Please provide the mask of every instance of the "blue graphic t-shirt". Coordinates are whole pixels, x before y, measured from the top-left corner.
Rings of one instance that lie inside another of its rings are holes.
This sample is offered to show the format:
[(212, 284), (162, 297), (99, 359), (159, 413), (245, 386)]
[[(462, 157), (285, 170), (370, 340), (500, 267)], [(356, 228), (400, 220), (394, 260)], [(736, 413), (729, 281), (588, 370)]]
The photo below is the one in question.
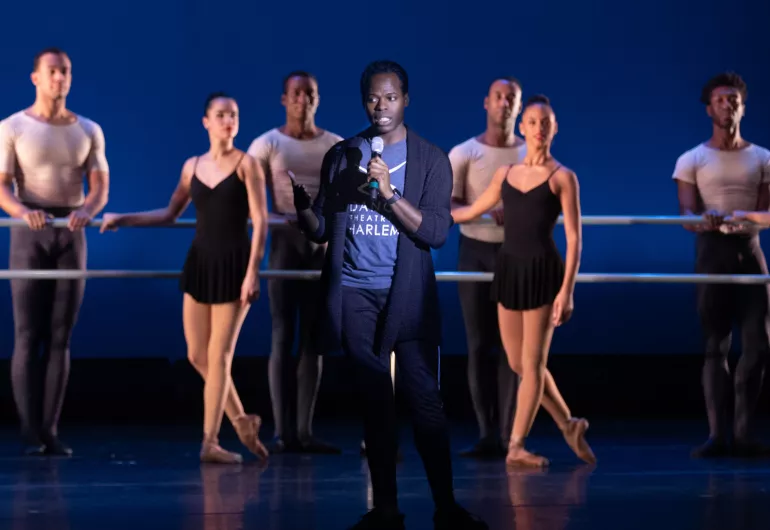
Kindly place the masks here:
[[(377, 204), (372, 206), (366, 175), (368, 163), (371, 157), (370, 141), (364, 140), (359, 147), (348, 148), (357, 152), (347, 154), (343, 164), (355, 165), (359, 158), (357, 185), (348, 202), (348, 213), (346, 237), (343, 257), (342, 284), (351, 287), (371, 289), (386, 289), (390, 287), (395, 266), (399, 232), (389, 219), (392, 215), (389, 206), (384, 205), (383, 199), (378, 199)], [(406, 164), (406, 139), (400, 142), (385, 146), (381, 157), (390, 169), (391, 186), (397, 188), (403, 193)], [(349, 175), (354, 168), (349, 166), (346, 171)]]

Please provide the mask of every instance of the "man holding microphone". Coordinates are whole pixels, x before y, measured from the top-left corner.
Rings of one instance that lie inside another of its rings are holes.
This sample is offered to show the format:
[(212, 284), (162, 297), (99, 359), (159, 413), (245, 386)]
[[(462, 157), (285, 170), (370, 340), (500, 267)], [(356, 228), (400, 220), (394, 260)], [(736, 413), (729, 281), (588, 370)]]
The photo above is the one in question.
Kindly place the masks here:
[[(454, 499), (448, 429), (439, 390), (438, 370), (440, 335), (440, 314), (435, 274), (430, 251), (443, 245), (451, 225), (452, 169), (446, 154), (404, 126), (404, 111), (409, 102), (407, 74), (401, 66), (391, 61), (377, 61), (366, 67), (360, 82), (362, 101), (372, 127), (334, 146), (323, 159), (320, 190), (313, 204), (302, 186), (294, 186), (294, 198), (300, 227), (314, 242), (329, 242), (321, 282), (323, 306), (316, 333), (318, 347), (328, 352), (341, 348), (353, 362), (360, 399), (364, 409), (364, 431), (375, 507), (352, 529), (404, 529), (403, 515), (399, 513), (396, 488), (397, 426), (389, 363), (390, 352), (394, 350), (401, 380), (414, 416), (415, 442), (424, 464), (436, 507), (433, 526), (437, 529), (487, 529), (487, 525), (459, 506)], [(372, 155), (382, 141), (382, 155)]]

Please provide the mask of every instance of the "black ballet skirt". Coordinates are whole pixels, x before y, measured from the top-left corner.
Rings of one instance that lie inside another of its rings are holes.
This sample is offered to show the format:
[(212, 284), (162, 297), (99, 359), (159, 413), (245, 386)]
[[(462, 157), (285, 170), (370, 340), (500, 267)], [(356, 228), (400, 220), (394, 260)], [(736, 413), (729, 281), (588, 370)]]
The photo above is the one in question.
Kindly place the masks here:
[(192, 177), (190, 194), (196, 209), (196, 234), (185, 261), (180, 280), (180, 289), (198, 302), (205, 304), (217, 304), (234, 302), (240, 299), (242, 284), (248, 268), (251, 246), (248, 230), (249, 206), (245, 185), (234, 172), (212, 189), (206, 186), (196, 176)]
[(206, 304), (214, 304), (234, 302), (240, 299), (242, 285), (248, 266), (250, 254), (250, 245), (248, 239), (244, 245), (239, 245), (229, 249), (214, 249), (202, 248), (194, 242), (190, 248), (184, 265), (180, 282), (180, 287), (183, 292), (190, 294), (196, 301)]
[(496, 258), (493, 283), (492, 287), (493, 299), (507, 309), (520, 311), (532, 309), (552, 304), (562, 285), (564, 277), (564, 264), (557, 252), (551, 252), (530, 256), (521, 256), (500, 251)]
[(558, 197), (553, 194), (549, 186), (550, 177), (540, 185), (524, 193), (509, 184), (506, 176), (502, 191), (504, 215), (504, 241), (497, 255), (491, 291), (492, 300), (499, 303), (506, 309), (520, 311), (533, 309), (552, 304), (562, 286), (565, 270), (565, 266), (551, 235), (561, 212), (561, 205)]

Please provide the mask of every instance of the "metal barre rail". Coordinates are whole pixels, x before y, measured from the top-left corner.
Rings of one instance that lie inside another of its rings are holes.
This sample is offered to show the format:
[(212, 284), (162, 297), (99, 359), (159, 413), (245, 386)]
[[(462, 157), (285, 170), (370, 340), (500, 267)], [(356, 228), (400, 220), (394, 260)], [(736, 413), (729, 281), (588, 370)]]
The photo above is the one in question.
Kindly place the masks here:
[[(600, 215), (590, 216), (586, 215), (581, 218), (582, 224), (587, 225), (683, 225), (698, 224), (703, 222), (703, 218), (698, 216), (620, 216)], [(181, 219), (161, 227), (165, 228), (189, 228), (195, 226), (195, 219)], [(5, 217), (1, 217), (0, 222), (0, 227), (26, 226), (23, 220)], [(280, 226), (288, 224), (287, 219), (271, 216), (268, 220), (268, 226)], [(470, 224), (490, 224), (495, 222), (490, 216), (486, 215)], [(54, 219), (49, 223), (55, 227), (67, 227), (67, 219)], [(89, 223), (89, 227), (100, 227), (102, 221), (100, 218)], [(558, 223), (563, 224), (563, 216), (559, 216)]]
[[(581, 283), (696, 283), (745, 284), (770, 284), (770, 275), (716, 275), (682, 274), (632, 273), (579, 273), (576, 280)], [(0, 280), (19, 279), (78, 279), (82, 278), (93, 279), (114, 279), (118, 278), (137, 279), (155, 278), (160, 279), (171, 279), (178, 278), (182, 272), (175, 270), (88, 270), (84, 271), (74, 270), (7, 270), (0, 270)], [(490, 282), (493, 277), (493, 273), (471, 272), (441, 271), (435, 273), (438, 282)], [(262, 279), (281, 279), (316, 280), (320, 278), (320, 271), (296, 270), (265, 270), (260, 273)]]

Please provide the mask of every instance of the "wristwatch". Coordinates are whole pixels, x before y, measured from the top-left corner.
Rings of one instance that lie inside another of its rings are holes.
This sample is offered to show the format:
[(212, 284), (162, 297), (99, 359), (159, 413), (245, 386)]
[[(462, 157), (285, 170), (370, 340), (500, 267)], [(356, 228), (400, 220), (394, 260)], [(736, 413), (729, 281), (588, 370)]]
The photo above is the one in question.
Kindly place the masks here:
[(394, 187), (393, 190), (393, 196), (389, 199), (385, 201), (385, 205), (391, 205), (393, 204), (402, 198), (402, 194), (401, 193), (398, 189)]

